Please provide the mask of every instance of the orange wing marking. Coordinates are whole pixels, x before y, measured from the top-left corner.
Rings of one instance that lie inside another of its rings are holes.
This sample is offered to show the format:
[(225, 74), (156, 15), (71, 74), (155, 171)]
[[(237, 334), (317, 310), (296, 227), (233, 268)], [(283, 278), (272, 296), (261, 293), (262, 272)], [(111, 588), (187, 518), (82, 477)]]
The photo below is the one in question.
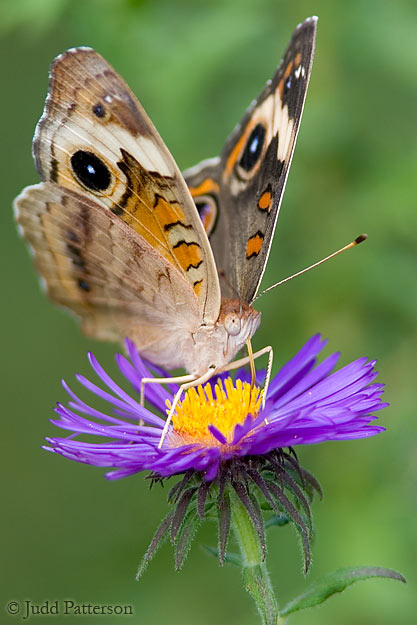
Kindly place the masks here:
[(231, 175), (237, 160), (255, 124), (253, 120), (251, 120), (230, 154), (226, 162), (225, 167), (225, 171), (227, 175)]
[(197, 297), (199, 297), (201, 293), (201, 291), (203, 280), (201, 279), (202, 280), (195, 281), (193, 285), (194, 292), (196, 293)]
[(201, 184), (196, 187), (189, 187), (189, 190), (193, 198), (197, 196), (208, 194), (215, 192), (219, 192), (219, 187), (218, 183), (211, 179), (207, 178)]
[(247, 259), (258, 256), (262, 246), (264, 238), (264, 234), (259, 230), (256, 234), (249, 238), (247, 244), (246, 255)]
[(270, 191), (268, 190), (267, 190), (263, 192), (258, 201), (258, 208), (262, 211), (266, 211), (270, 212), (272, 205), (272, 196)]
[(175, 257), (180, 265), (185, 272), (192, 268), (196, 269), (200, 266), (203, 261), (200, 250), (199, 244), (195, 242), (189, 242), (182, 240), (174, 245), (173, 250)]

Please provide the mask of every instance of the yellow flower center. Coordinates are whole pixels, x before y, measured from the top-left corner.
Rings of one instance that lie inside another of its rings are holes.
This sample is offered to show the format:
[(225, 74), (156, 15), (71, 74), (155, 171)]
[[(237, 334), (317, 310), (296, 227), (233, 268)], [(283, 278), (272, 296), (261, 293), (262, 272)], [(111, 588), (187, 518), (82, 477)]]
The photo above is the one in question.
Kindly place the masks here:
[[(184, 399), (177, 407), (172, 419), (174, 429), (171, 436), (171, 443), (178, 444), (201, 443), (207, 445), (221, 445), (208, 429), (208, 425), (214, 425), (225, 437), (228, 443), (232, 443), (234, 427), (239, 423), (243, 423), (249, 413), (256, 418), (260, 409), (263, 391), (256, 387), (251, 388), (250, 384), (237, 379), (235, 386), (231, 378), (227, 378), (224, 382), (218, 381), (214, 388), (214, 395), (210, 382), (203, 386), (193, 387), (186, 392)], [(168, 411), (171, 403), (167, 401)]]

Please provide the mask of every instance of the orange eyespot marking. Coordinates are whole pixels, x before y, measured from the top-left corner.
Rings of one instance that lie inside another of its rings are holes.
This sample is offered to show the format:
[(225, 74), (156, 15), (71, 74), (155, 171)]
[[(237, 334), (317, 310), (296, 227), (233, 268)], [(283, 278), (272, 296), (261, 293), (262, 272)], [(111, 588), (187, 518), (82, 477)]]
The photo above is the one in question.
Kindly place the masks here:
[(258, 201), (258, 208), (263, 211), (266, 211), (270, 212), (272, 205), (272, 196), (270, 192), (269, 191), (265, 191), (260, 197)]
[(246, 143), (250, 133), (253, 128), (254, 124), (251, 120), (248, 125), (230, 154), (226, 162), (225, 167), (225, 174), (230, 176), (232, 173), (235, 165)]
[(208, 178), (204, 180), (201, 184), (196, 187), (189, 187), (189, 190), (193, 198), (197, 196), (208, 194), (214, 192), (219, 192), (219, 185), (213, 180)]
[(291, 72), (293, 67), (293, 63), (291, 60), (286, 67), (284, 74), (278, 85), (278, 89), (280, 94), (281, 97), (282, 95), (284, 84)]
[(300, 65), (302, 57), (301, 53), (299, 52), (298, 52), (294, 60), (294, 66), (296, 69)]
[(200, 296), (203, 282), (203, 280), (202, 279), (195, 282), (194, 281), (193, 288), (198, 298)]
[(189, 187), (189, 190), (193, 198), (205, 230), (207, 234), (210, 234), (215, 222), (217, 215), (217, 206), (215, 198), (213, 196), (221, 190), (218, 183), (212, 179), (208, 178), (196, 187)]
[(192, 268), (198, 268), (203, 261), (200, 250), (199, 244), (194, 242), (186, 242), (185, 240), (181, 240), (174, 246), (173, 251), (176, 259), (184, 271), (188, 271)]
[(263, 242), (264, 238), (264, 234), (259, 230), (255, 235), (249, 238), (247, 243), (246, 254), (247, 259), (258, 255), (261, 249)]

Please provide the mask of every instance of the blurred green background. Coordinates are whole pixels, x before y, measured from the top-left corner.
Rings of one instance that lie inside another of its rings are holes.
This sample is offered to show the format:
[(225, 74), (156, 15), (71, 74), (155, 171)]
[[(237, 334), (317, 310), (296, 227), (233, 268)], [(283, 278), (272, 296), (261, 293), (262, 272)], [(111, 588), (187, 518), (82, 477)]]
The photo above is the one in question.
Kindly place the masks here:
[[(102, 476), (104, 471), (57, 458), (39, 449), (44, 436), (57, 431), (48, 421), (56, 400), (65, 400), (59, 378), (72, 381), (74, 372), (89, 373), (85, 352), (90, 348), (112, 372), (114, 347), (84, 339), (74, 321), (42, 295), (25, 244), (17, 237), (10, 205), (23, 186), (39, 181), (31, 159), (31, 137), (46, 95), (48, 65), (54, 56), (69, 47), (82, 44), (96, 47), (128, 81), (158, 128), (182, 169), (219, 152), (225, 138), (274, 70), (295, 26), (312, 13), (319, 16), (316, 56), (301, 130), (264, 285), (271, 283), (330, 253), (364, 231), (370, 241), (319, 269), (284, 286), (259, 301), (264, 321), (254, 340), (255, 349), (271, 343), (275, 350), (275, 370), (318, 330), (331, 341), (327, 350), (341, 350), (341, 364), (363, 355), (378, 359), (380, 380), (387, 383), (386, 397), (392, 406), (379, 415), (388, 432), (369, 440), (326, 444), (299, 449), (300, 461), (322, 481), (326, 499), (314, 505), (317, 534), (310, 580), (341, 565), (377, 565), (394, 567), (408, 577), (408, 587), (390, 581), (371, 581), (347, 591), (315, 611), (293, 615), (293, 625), (410, 625), (417, 622), (417, 535), (415, 495), (416, 453), (416, 244), (417, 216), (415, 196), (417, 163), (415, 112), (417, 91), (416, 5), (408, 0), (394, 2), (317, 0), (281, 1), (218, 0), (213, 2), (114, 0), (3, 0), (0, 4), (1, 141), (0, 170), (4, 190), (1, 229), (3, 261), (2, 323), (3, 493), (1, 523), (4, 606), (7, 601), (72, 599), (79, 603), (133, 604), (135, 617), (89, 617), (117, 624), (251, 624), (259, 621), (249, 598), (243, 590), (238, 569), (226, 565), (222, 570), (197, 544), (215, 542), (214, 526), (204, 526), (181, 573), (174, 573), (171, 547), (163, 546), (139, 584), (135, 582), (135, 569), (166, 507), (166, 490), (148, 488), (141, 475), (110, 484)], [(289, 527), (270, 531), (269, 567), (281, 603), (306, 588), (295, 532)], [(88, 623), (88, 617), (39, 617), (36, 623)]]

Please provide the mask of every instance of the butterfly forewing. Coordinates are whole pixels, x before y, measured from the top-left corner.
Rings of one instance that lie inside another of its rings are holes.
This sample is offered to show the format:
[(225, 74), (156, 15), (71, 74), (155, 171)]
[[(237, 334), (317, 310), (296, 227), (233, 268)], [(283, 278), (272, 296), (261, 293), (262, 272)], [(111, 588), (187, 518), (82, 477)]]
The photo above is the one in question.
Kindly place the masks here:
[(214, 322), (218, 317), (220, 305), (220, 293), (216, 270), (210, 245), (184, 181), (173, 159), (149, 118), (126, 84), (107, 62), (94, 50), (87, 48), (77, 48), (58, 56), (51, 67), (50, 88), (44, 113), (38, 125), (34, 143), (34, 156), (41, 178), (96, 200), (116, 217), (124, 222), (179, 272), (191, 286), (200, 303), (203, 321)]
[(216, 219), (210, 222), (210, 239), (220, 278), (223, 295), (231, 297), (239, 296), (245, 303), (251, 303), (255, 297), (266, 265), (300, 123), (313, 60), (317, 18), (309, 18), (297, 27), (277, 71), (258, 98), (251, 106), (224, 146), (220, 159), (205, 162), (185, 173), (186, 180), (200, 213), (216, 211)]

